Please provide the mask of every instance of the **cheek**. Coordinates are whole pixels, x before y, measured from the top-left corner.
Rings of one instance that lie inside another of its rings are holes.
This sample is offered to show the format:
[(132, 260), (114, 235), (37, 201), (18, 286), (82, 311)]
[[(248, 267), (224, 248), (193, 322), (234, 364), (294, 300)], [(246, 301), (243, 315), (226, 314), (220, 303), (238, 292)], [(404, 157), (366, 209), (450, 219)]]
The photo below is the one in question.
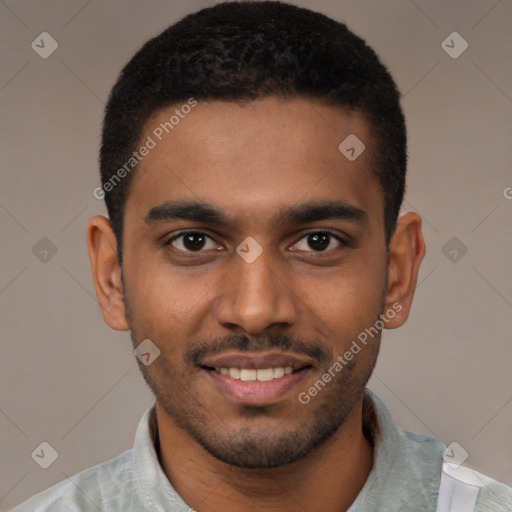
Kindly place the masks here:
[(336, 339), (342, 346), (350, 341), (366, 328), (374, 325), (381, 310), (381, 303), (385, 282), (385, 265), (376, 265), (374, 261), (372, 265), (353, 265), (334, 273), (319, 286), (318, 282), (311, 288), (307, 299), (308, 305), (319, 325), (327, 327), (329, 337)]
[(127, 273), (126, 291), (132, 319), (138, 338), (142, 339), (146, 338), (161, 340), (160, 345), (176, 349), (180, 344), (176, 341), (189, 335), (192, 324), (195, 331), (200, 325), (199, 314), (203, 314), (211, 305), (211, 300), (215, 291), (215, 285), (219, 278), (215, 278), (215, 273), (210, 273), (206, 276), (194, 275), (189, 268), (182, 269), (157, 261), (153, 262), (148, 258), (131, 265), (131, 273)]
[(130, 309), (131, 318), (139, 338), (145, 337), (158, 339), (179, 324), (179, 320), (184, 316), (189, 308), (186, 299), (186, 291), (169, 275), (165, 275), (162, 268), (157, 268), (147, 261), (127, 266), (125, 289)]

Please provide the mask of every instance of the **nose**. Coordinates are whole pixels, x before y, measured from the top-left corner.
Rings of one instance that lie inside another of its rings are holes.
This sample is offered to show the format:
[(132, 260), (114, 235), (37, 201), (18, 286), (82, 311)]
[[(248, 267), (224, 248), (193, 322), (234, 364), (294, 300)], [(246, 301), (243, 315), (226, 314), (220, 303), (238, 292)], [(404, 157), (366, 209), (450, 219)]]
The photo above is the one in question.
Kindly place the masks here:
[(242, 331), (249, 335), (257, 335), (272, 327), (292, 326), (295, 322), (297, 317), (297, 297), (294, 293), (292, 280), (286, 278), (286, 274), (277, 262), (273, 261), (269, 251), (264, 250), (262, 254), (254, 261), (249, 263), (235, 254), (232, 268), (222, 281), (220, 293), (216, 301), (216, 319), (222, 326), (231, 330)]

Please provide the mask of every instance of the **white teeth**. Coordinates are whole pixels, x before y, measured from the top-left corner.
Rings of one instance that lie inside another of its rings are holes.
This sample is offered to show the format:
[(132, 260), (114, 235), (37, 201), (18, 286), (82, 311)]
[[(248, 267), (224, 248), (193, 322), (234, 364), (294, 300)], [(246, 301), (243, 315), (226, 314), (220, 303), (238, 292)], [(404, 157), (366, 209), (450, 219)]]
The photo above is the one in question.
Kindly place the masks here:
[(255, 381), (257, 378), (257, 370), (253, 369), (241, 369), (240, 372), (240, 380), (245, 381)]
[(275, 378), (279, 378), (284, 376), (285, 372), (283, 367), (277, 367), (273, 369), (273, 377)]
[(246, 369), (235, 367), (225, 368), (227, 367), (215, 367), (215, 371), (223, 375), (228, 375), (233, 379), (245, 381), (258, 381), (262, 382), (280, 378), (286, 375), (293, 373), (293, 367), (272, 367), (264, 369)]
[(257, 380), (260, 381), (268, 381), (273, 380), (274, 376), (274, 373), (273, 368), (269, 368), (265, 369), (258, 369), (257, 372)]
[(240, 368), (229, 368), (229, 376), (232, 378), (236, 379), (240, 379), (240, 376), (241, 372)]

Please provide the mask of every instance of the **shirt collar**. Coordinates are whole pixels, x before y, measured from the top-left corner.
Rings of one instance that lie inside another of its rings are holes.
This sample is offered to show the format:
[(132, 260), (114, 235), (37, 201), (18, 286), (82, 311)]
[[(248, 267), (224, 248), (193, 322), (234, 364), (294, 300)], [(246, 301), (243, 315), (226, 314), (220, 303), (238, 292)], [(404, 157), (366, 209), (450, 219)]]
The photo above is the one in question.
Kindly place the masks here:
[[(158, 430), (155, 405), (154, 404), (144, 412), (136, 432), (133, 452), (132, 468), (135, 491), (138, 499), (143, 506), (155, 512), (164, 512), (172, 505), (175, 512), (188, 512), (190, 509), (176, 492), (165, 475), (160, 464), (158, 456)], [(376, 488), (382, 488), (385, 484), (386, 478), (395, 462), (400, 442), (399, 437), (399, 430), (385, 404), (370, 390), (366, 388), (363, 400), (363, 430), (366, 436), (374, 447), (374, 464), (369, 476), (362, 490), (349, 510), (353, 512), (359, 507), (361, 501), (370, 490), (375, 493)]]
[(157, 453), (158, 445), (158, 432), (155, 403), (148, 408), (141, 419), (136, 432), (133, 453), (132, 467), (134, 484), (136, 495), (144, 509), (154, 512), (164, 512), (171, 509), (177, 512), (188, 512), (190, 509), (175, 491), (164, 473), (159, 461)]
[(380, 490), (385, 487), (388, 476), (396, 462), (400, 443), (399, 429), (386, 405), (382, 402), (376, 394), (367, 388), (363, 400), (363, 431), (373, 445), (373, 452), (374, 456), (372, 469), (360, 493), (347, 512), (356, 512), (369, 495), (380, 496)]

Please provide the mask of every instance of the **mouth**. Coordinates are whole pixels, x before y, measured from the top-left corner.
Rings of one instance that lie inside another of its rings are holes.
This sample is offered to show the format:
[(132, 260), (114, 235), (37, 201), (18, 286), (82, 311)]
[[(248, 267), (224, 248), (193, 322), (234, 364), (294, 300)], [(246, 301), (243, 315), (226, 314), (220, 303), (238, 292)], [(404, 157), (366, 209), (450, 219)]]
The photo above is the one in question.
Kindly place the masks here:
[(273, 367), (256, 369), (232, 367), (228, 368), (224, 367), (221, 368), (217, 367), (213, 369), (222, 375), (229, 375), (232, 379), (239, 380), (246, 382), (251, 382), (255, 381), (264, 382), (281, 378), (294, 372), (293, 368), (289, 366), (284, 367)]
[(307, 359), (297, 356), (278, 353), (256, 354), (248, 354), (244, 353), (219, 356), (204, 361), (200, 367), (206, 374), (210, 381), (225, 398), (238, 404), (269, 405), (285, 399), (299, 384), (313, 368), (312, 362)]

